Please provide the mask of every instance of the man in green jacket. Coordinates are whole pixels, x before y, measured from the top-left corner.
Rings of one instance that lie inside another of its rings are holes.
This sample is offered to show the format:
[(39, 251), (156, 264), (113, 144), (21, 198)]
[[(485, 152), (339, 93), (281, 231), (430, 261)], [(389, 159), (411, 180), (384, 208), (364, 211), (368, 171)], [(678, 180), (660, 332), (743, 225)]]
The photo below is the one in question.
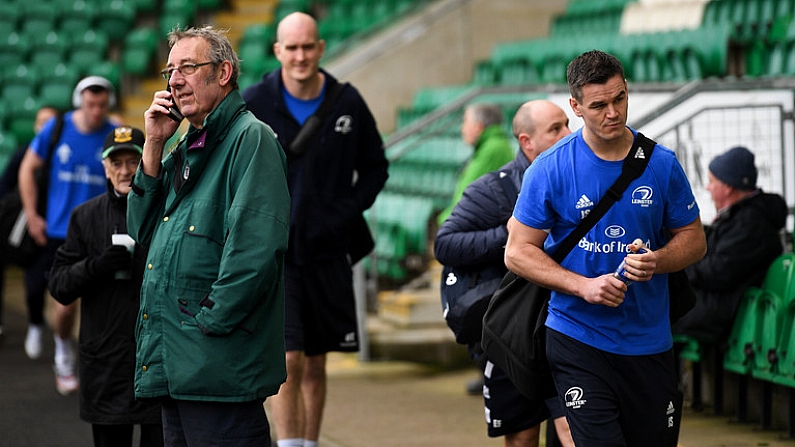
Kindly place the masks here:
[(461, 130), (462, 138), (468, 144), (474, 146), (474, 152), (473, 156), (464, 168), (457, 181), (453, 196), (452, 202), (438, 215), (437, 220), (440, 226), (447, 218), (469, 184), (486, 173), (496, 170), (514, 159), (515, 154), (508, 137), (502, 125), (503, 121), (503, 113), (499, 106), (485, 103), (475, 103), (465, 107)]
[[(270, 445), (269, 425), (262, 405), (266, 397), (276, 393), (286, 377), (284, 342), (284, 254), (287, 248), (290, 202), (287, 188), (285, 156), (271, 129), (248, 112), (238, 89), (239, 60), (226, 36), (210, 27), (173, 30), (169, 35), (170, 54), (164, 74), (171, 90), (158, 91), (145, 115), (146, 140), (141, 163), (128, 198), (128, 231), (137, 242), (149, 248), (142, 286), (139, 316), (136, 329), (137, 342), (135, 394), (139, 399), (156, 398), (162, 402), (165, 445), (255, 446)], [(164, 146), (180, 125), (168, 112), (177, 106), (190, 124), (188, 132), (164, 159)]]

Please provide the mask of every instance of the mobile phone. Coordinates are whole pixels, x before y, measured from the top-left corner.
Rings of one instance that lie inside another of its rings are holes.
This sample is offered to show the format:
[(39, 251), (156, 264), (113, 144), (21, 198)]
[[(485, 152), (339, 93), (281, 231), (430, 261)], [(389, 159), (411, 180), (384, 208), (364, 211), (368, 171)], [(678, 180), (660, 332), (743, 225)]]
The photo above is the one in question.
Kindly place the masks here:
[[(173, 106), (168, 108), (169, 112), (168, 117), (177, 122), (181, 122), (184, 118), (184, 117), (176, 105), (174, 98), (172, 97)], [(167, 92), (171, 92), (170, 84), (167, 84)]]

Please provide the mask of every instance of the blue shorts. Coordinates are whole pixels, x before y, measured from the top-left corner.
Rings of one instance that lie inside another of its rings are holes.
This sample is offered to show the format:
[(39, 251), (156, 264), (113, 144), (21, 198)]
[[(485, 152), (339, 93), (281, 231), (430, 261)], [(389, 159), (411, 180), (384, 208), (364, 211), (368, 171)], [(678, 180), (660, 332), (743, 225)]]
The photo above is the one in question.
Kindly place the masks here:
[(485, 406), (485, 413), (489, 437), (497, 437), (520, 432), (539, 424), (549, 418), (550, 414), (544, 401), (532, 401), (521, 394), (502, 370), (487, 360), (484, 369), (484, 387), (483, 391)]
[(564, 409), (575, 444), (592, 447), (676, 447), (682, 413), (683, 397), (679, 390), (674, 358), (672, 350), (652, 355), (630, 356), (608, 353), (585, 344), (551, 329), (547, 329), (547, 355), (559, 395), (563, 397)]
[(306, 265), (298, 265), (287, 262), (285, 268), (285, 345), (287, 351), (302, 351), (309, 356), (324, 354), (328, 352), (358, 352), (359, 342), (355, 301), (353, 291), (353, 280), (351, 267), (345, 255), (337, 259), (327, 260)]

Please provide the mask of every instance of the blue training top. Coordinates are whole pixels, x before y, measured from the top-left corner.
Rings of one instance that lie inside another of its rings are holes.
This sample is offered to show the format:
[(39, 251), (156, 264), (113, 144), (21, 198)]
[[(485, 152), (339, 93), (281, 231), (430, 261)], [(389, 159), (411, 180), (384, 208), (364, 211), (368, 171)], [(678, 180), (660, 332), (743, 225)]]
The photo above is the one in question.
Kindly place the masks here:
[[(72, 210), (78, 205), (105, 192), (107, 182), (101, 160), (102, 149), (106, 136), (116, 127), (108, 120), (101, 128), (89, 134), (80, 134), (73, 121), (73, 112), (69, 112), (64, 115), (63, 130), (51, 161), (46, 219), (47, 225), (47, 236), (56, 239), (65, 239), (69, 220)], [(31, 142), (30, 147), (40, 158), (45, 159), (49, 150), (50, 137), (53, 131), (55, 119), (50, 119)]]
[(308, 100), (302, 100), (291, 95), (283, 85), (282, 88), (282, 94), (287, 108), (299, 124), (303, 125), (308, 117), (315, 113), (325, 97), (326, 85), (324, 82), (320, 95), (318, 97)]
[[(631, 183), (622, 196), (587, 234), (562, 262), (563, 267), (587, 277), (594, 277), (613, 272), (629, 251), (627, 246), (638, 237), (653, 251), (667, 243), (664, 228), (681, 228), (699, 218), (699, 209), (685, 174), (671, 149), (656, 145), (648, 166), (642, 175)], [(545, 241), (545, 252), (552, 253), (590, 211), (620, 175), (623, 161), (606, 161), (597, 157), (584, 142), (581, 129), (559, 141), (557, 145), (541, 154), (527, 170), (513, 216), (528, 227), (551, 231)], [(671, 348), (672, 340), (668, 311), (667, 275), (660, 273), (647, 282), (634, 283), (630, 285), (624, 302), (616, 308), (592, 304), (579, 297), (553, 291), (546, 326), (586, 344), (611, 353), (626, 355), (645, 355), (663, 352)]]

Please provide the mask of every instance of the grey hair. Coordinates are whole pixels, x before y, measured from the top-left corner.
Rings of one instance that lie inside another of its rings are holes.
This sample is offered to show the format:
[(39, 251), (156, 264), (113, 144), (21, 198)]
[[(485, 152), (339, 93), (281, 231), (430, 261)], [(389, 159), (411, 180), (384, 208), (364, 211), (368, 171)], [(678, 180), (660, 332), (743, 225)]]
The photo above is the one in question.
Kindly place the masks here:
[(485, 127), (496, 124), (502, 124), (503, 120), (503, 113), (501, 108), (497, 105), (485, 103), (477, 103), (467, 106), (466, 110), (471, 112), (475, 121), (481, 124)]
[(229, 30), (219, 30), (214, 28), (210, 25), (206, 25), (198, 28), (194, 27), (190, 27), (183, 30), (176, 26), (168, 33), (168, 43), (170, 48), (174, 46), (180, 39), (197, 37), (203, 39), (208, 43), (210, 48), (207, 56), (216, 67), (225, 61), (229, 61), (232, 66), (232, 74), (230, 79), (230, 83), (233, 89), (239, 89), (238, 79), (240, 72), (240, 60), (233, 48), (231, 43), (226, 35)]

